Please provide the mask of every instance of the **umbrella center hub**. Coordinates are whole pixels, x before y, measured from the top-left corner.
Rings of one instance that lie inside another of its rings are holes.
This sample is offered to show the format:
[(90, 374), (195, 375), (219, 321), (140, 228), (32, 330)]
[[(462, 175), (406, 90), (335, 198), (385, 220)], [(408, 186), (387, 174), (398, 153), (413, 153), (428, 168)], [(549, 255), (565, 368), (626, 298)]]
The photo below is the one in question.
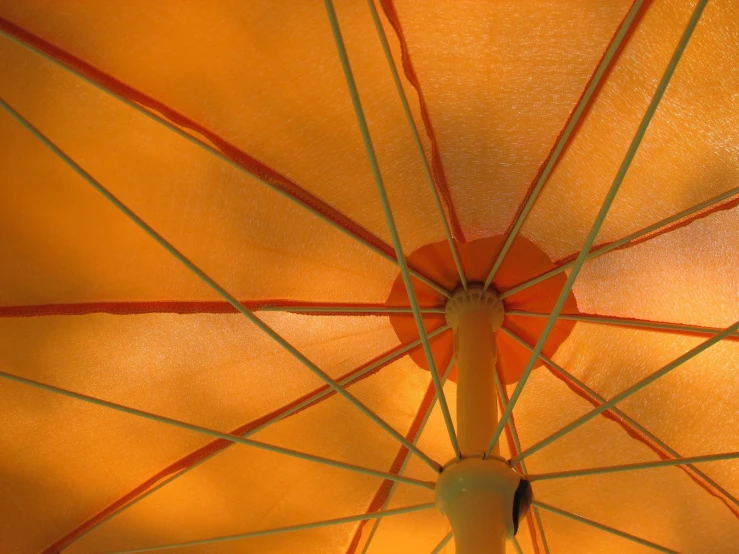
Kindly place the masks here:
[(491, 289), (484, 290), (483, 285), (470, 283), (467, 289), (458, 289), (447, 302), (445, 308), (446, 321), (453, 331), (457, 331), (462, 319), (472, 317), (481, 318), (489, 322), (490, 330), (494, 332), (501, 328), (505, 315), (504, 306), (497, 293)]
[(457, 552), (462, 554), (484, 552), (505, 552), (505, 540), (517, 532), (519, 518), (526, 510), (530, 501), (528, 484), (519, 474), (512, 470), (502, 458), (492, 457), (485, 459), (475, 457), (458, 460), (454, 459), (446, 464), (437, 482), (435, 489), (435, 500), (438, 508), (448, 519), (454, 532)]

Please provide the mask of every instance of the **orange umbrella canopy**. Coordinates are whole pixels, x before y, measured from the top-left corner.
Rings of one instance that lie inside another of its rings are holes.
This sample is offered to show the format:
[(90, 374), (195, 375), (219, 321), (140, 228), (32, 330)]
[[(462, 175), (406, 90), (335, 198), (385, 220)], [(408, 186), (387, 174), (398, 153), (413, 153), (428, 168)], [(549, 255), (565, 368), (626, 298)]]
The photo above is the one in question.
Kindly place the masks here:
[[(454, 553), (448, 522), (433, 504), (434, 465), (455, 457), (433, 376), (455, 414), (457, 373), (444, 308), (448, 295), (466, 283), (485, 283), (504, 299), (506, 317), (497, 335), (501, 454), (532, 481), (535, 503), (508, 549), (529, 553), (732, 553), (739, 549), (739, 334), (739, 182), (739, 4), (733, 0), (422, 2), (395, 0), (321, 2), (0, 0), (0, 460), (0, 552), (91, 553), (131, 551), (341, 518), (336, 524), (172, 549), (176, 552)], [(645, 462), (666, 462), (647, 469), (565, 476), (561, 472)], [(585, 414), (595, 415), (549, 444), (541, 442)], [(390, 225), (381, 200), (385, 192), (392, 215)], [(403, 281), (407, 260), (412, 295)], [(685, 357), (709, 340), (710, 348)]]

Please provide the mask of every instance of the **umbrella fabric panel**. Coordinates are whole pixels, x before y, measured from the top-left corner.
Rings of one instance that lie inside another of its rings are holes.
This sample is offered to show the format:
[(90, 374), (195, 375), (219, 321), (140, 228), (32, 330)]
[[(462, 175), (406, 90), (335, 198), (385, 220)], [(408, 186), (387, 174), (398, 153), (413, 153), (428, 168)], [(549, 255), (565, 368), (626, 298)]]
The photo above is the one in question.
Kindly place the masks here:
[[(175, 519), (155, 518), (143, 527), (164, 532), (169, 542), (242, 532), (247, 524), (256, 529), (279, 525), (276, 517), (282, 516), (279, 526), (363, 513), (382, 480), (292, 459), (237, 445), (226, 450), (107, 522), (89, 535), (91, 552), (101, 548), (104, 540), (115, 542), (111, 537), (136, 536), (132, 529), (158, 512), (171, 511)], [(334, 396), (254, 435), (257, 440), (385, 471), (389, 470), (397, 449), (397, 443), (343, 399)], [(408, 359), (401, 359), (352, 387), (351, 392), (402, 433), (406, 433), (415, 413), (406, 407), (418, 406), (428, 374), (412, 366)], [(178, 493), (205, 496), (209, 502), (184, 502)], [(207, 515), (207, 528), (183, 522), (182, 516), (199, 522), (205, 513), (224, 516)], [(273, 544), (277, 550), (296, 545), (286, 535)], [(181, 526), (193, 535), (184, 538)], [(196, 535), (193, 525), (201, 532)]]
[[(4, 371), (92, 396), (203, 426), (229, 431), (281, 409), (292, 401), (322, 388), (324, 383), (240, 315), (190, 314), (186, 315), (158, 314), (118, 316), (103, 314), (90, 314), (83, 316), (58, 316), (27, 318), (0, 318), (0, 365)], [(373, 360), (381, 353), (393, 349), (398, 343), (385, 317), (316, 317), (279, 313), (267, 313), (260, 316), (333, 377), (338, 379)]]
[[(342, 397), (332, 396), (331, 398), (291, 417), (283, 420), (254, 435), (254, 439), (385, 471), (389, 469), (400, 444)], [(416, 367), (407, 356), (388, 365), (375, 374), (351, 386), (350, 391), (353, 395), (403, 435), (408, 432), (428, 384), (428, 373)]]
[[(393, 517), (383, 518), (367, 550), (368, 554), (394, 551), (403, 552), (431, 552), (450, 530), (448, 523), (439, 510), (434, 509)], [(394, 493), (387, 505), (386, 509), (390, 509), (434, 501), (434, 495), (433, 491), (398, 484)], [(365, 526), (357, 544), (355, 552), (360, 553), (364, 551), (373, 522), (369, 521)], [(415, 460), (411, 460), (408, 465), (415, 464)]]
[(630, 2), (591, 3), (554, 1), (534, 4), (511, 2), (490, 4), (477, 2), (436, 2), (431, 6), (425, 3), (389, 0), (381, 3), (391, 12), (395, 11), (426, 101), (453, 202), (466, 238), (470, 240), (502, 233), (510, 224), (527, 191), (563, 128), (603, 54), (629, 8)]
[[(276, 11), (272, 2), (222, 4), (218, 7), (191, 2), (186, 5), (170, 2), (153, 8), (145, 1), (113, 5), (90, 1), (60, 10), (55, 4), (41, 1), (18, 6), (3, 6), (3, 14), (9, 20), (191, 120), (190, 130), (242, 158), (249, 155), (388, 243), (391, 243), (323, 5), (295, 2)], [(433, 198), (366, 3), (354, 2), (339, 6), (339, 15), (367, 115), (400, 230), (408, 251), (444, 237), (435, 209)]]
[[(12, 77), (0, 85), (0, 95), (147, 222), (240, 299), (294, 299), (320, 301), (378, 302), (384, 299), (397, 270), (394, 265), (247, 175), (75, 77), (2, 37), (0, 49), (3, 71)], [(33, 225), (21, 220), (21, 206), (42, 220), (38, 235), (52, 237), (35, 257), (56, 255), (53, 262), (70, 249), (78, 265), (103, 265), (114, 253), (98, 245), (107, 236), (125, 252), (137, 252), (133, 259), (141, 259), (143, 267), (118, 261), (114, 270), (97, 270), (100, 277), (137, 275), (133, 282), (153, 282), (152, 276), (175, 282), (157, 294), (150, 289), (157, 285), (136, 285), (115, 295), (104, 288), (97, 297), (75, 290), (64, 273), (60, 274), (59, 297), (33, 289), (43, 286), (35, 276), (24, 288), (24, 302), (37, 303), (132, 299), (142, 300), (213, 299), (181, 269), (173, 269), (171, 258), (111, 208), (39, 143), (18, 125), (10, 121), (2, 127), (6, 141), (20, 141), (11, 151), (30, 145), (21, 155), (9, 159), (3, 170), (8, 179), (28, 185), (11, 192), (4, 210), (16, 213), (6, 224), (13, 235), (28, 236)], [(26, 275), (49, 266), (4, 260), (16, 282), (25, 282)], [(70, 223), (63, 206), (76, 206), (79, 214), (100, 213), (100, 227), (91, 233), (85, 217)], [(164, 266), (145, 278), (141, 275), (157, 264)], [(44, 221), (43, 214), (54, 212), (52, 220)], [(15, 259), (25, 254), (14, 248)], [(131, 246), (123, 244), (131, 237)]]
[[(592, 410), (592, 404), (573, 392), (564, 382), (553, 375), (546, 367), (532, 372), (515, 407), (513, 415), (523, 450), (546, 437), (574, 419)], [(599, 454), (598, 448), (590, 445), (590, 437), (585, 437), (580, 446), (586, 450), (581, 452), (571, 448), (564, 452), (549, 453), (558, 446), (556, 442), (551, 446), (541, 450), (526, 460), (529, 471), (535, 472), (571, 469), (574, 463), (595, 463), (599, 459), (590, 457), (594, 455), (607, 455), (607, 453)], [(512, 394), (516, 384), (507, 386), (508, 395)], [(612, 431), (621, 432), (615, 426)], [(549, 467), (550, 462), (556, 467)], [(543, 460), (537, 464), (535, 460)], [(607, 425), (606, 429), (612, 428)]]
[(542, 511), (541, 517), (543, 524), (548, 532), (547, 537), (550, 550), (554, 552), (563, 551), (574, 554), (588, 554), (592, 552), (598, 552), (604, 554), (654, 554), (655, 550), (591, 527), (578, 522), (569, 520), (553, 513)]
[[(371, 542), (367, 554), (375, 554), (389, 552), (430, 553), (447, 534), (450, 529), (445, 517), (436, 509), (384, 518)], [(355, 552), (362, 553), (365, 546), (365, 542), (360, 542)], [(448, 552), (454, 552), (453, 544)]]
[[(624, 402), (622, 407), (625, 412), (633, 416), (664, 441), (684, 455), (697, 455), (739, 451), (739, 415), (735, 399), (739, 393), (739, 381), (736, 374), (739, 357), (739, 344), (725, 341), (713, 347), (710, 356), (695, 358)], [(739, 491), (735, 472), (726, 471), (731, 467), (727, 465), (722, 470), (707, 473), (735, 497), (739, 497)], [(659, 410), (655, 408), (657, 402), (665, 404)]]
[[(733, 399), (736, 394), (736, 362), (739, 346), (735, 341), (723, 340), (617, 405), (621, 409), (682, 454), (686, 456), (735, 451), (739, 448), (734, 431), (739, 424)], [(704, 339), (651, 332), (619, 329), (588, 325), (586, 333), (590, 339), (601, 344), (601, 352), (578, 350), (578, 356), (573, 355), (574, 351), (558, 353), (556, 357), (559, 362), (604, 397), (611, 398), (652, 373), (666, 363), (699, 344)], [(630, 344), (630, 353), (625, 353), (614, 347), (615, 343)], [(582, 335), (575, 330), (573, 340)]]
[[(452, 459), (455, 455), (450, 443), (443, 418), (441, 410), (437, 404), (431, 412), (428, 422), (419, 438), (418, 445), (420, 449), (427, 453), (433, 458), (443, 464)], [(448, 405), (451, 414), (456, 414), (456, 384), (448, 380), (444, 387), (444, 392)], [(407, 470), (408, 474), (421, 478), (427, 478), (429, 472), (414, 463), (409, 463)], [(456, 423), (456, 417), (452, 418)]]
[[(535, 498), (679, 551), (704, 551), (695, 544), (704, 544), (718, 552), (729, 552), (720, 548), (736, 542), (736, 511), (731, 500), (723, 496), (701, 477), (690, 474), (680, 468), (653, 476), (649, 471), (618, 474), (601, 484), (600, 477), (593, 476), (579, 488), (570, 488), (571, 479), (534, 483)], [(617, 406), (682, 455), (689, 455), (700, 444), (714, 437), (710, 453), (735, 450), (730, 441), (733, 413), (727, 401), (717, 400), (714, 410), (719, 409), (726, 425), (709, 414), (704, 420), (705, 407), (691, 406), (691, 402), (705, 404), (706, 394), (696, 380), (732, 377), (726, 370), (727, 349), (729, 360), (735, 358), (733, 342), (725, 341), (713, 347)], [(560, 364), (608, 399), (698, 343), (700, 339), (578, 323), (555, 357)], [(634, 434), (634, 428), (599, 416), (525, 459), (531, 473), (617, 465), (663, 457), (659, 443)], [(532, 375), (516, 407), (517, 423), (524, 449), (554, 432), (593, 408), (561, 383), (554, 384), (555, 376), (540, 370)], [(697, 528), (687, 531), (690, 536), (671, 532), (674, 527), (686, 527), (693, 516)], [(721, 473), (714, 471), (709, 474), (724, 488), (732, 486), (731, 480), (723, 481)], [(599, 352), (585, 349), (584, 332), (592, 344), (601, 344)], [(693, 380), (671, 378), (676, 374), (692, 370)], [(711, 389), (724, 391), (731, 383), (725, 382)], [(644, 521), (654, 525), (654, 532), (644, 527)], [(583, 537), (579, 545), (594, 544)], [(623, 344), (629, 344), (628, 353), (623, 353)], [(605, 536), (603, 548), (610, 544)]]
[(613, 316), (723, 328), (739, 319), (739, 266), (736, 254), (739, 250), (739, 207), (724, 211), (717, 212), (690, 224), (626, 249), (611, 252), (586, 263), (573, 288), (582, 312)]
[[(737, 451), (734, 430), (737, 426), (735, 410), (731, 402), (736, 379), (734, 375), (737, 345), (735, 341), (723, 340), (615, 406), (658, 439), (648, 436), (628, 421), (612, 427), (602, 415), (531, 456), (531, 464), (539, 465), (538, 471), (551, 471), (622, 464), (641, 461), (645, 458), (627, 458), (624, 450), (605, 447), (599, 434), (632, 434), (632, 439), (650, 448), (649, 460), (656, 454), (663, 458), (667, 452), (659, 441), (683, 456)], [(570, 337), (554, 357), (558, 364), (603, 398), (610, 399), (705, 340), (700, 338), (591, 324), (578, 323)], [(593, 404), (587, 401), (587, 393), (579, 396), (562, 381), (549, 372), (541, 371), (533, 374), (517, 405), (524, 448), (540, 441), (592, 409)], [(715, 475), (717, 482), (726, 488), (730, 485)], [(539, 460), (553, 466), (541, 466)]]
[[(613, 241), (737, 186), (739, 168), (736, 153), (739, 142), (736, 91), (739, 86), (739, 72), (731, 61), (739, 55), (739, 42), (735, 30), (739, 6), (730, 0), (718, 0), (708, 4), (622, 185), (595, 244)], [(660, 0), (651, 3), (623, 50), (578, 131), (540, 195), (521, 232), (541, 246), (554, 260), (574, 258), (580, 248), (661, 77), (692, 12), (694, 2)]]
[[(134, 230), (131, 224), (53, 156), (42, 144), (24, 130), (4, 112), (0, 115), (0, 135), (4, 150), (0, 174), (7, 185), (2, 188), (3, 200), (0, 204), (0, 230), (5, 238), (1, 244), (0, 266), (2, 270), (1, 304), (5, 306), (108, 301), (167, 299), (187, 299), (214, 300), (214, 295), (184, 268), (164, 252), (147, 236)], [(5, 95), (7, 80), (3, 80), (1, 94)], [(7, 57), (1, 54), (4, 69)], [(0, 45), (6, 46), (4, 39), (0, 38)]]
[[(602, 476), (596, 476), (540, 482), (534, 486), (537, 499), (679, 552), (693, 552), (727, 554), (735, 551), (735, 545), (739, 543), (739, 527), (736, 516), (720, 502), (695, 485), (680, 468), (661, 468)], [(570, 536), (564, 544), (571, 544), (574, 552), (588, 544), (599, 552), (608, 552), (608, 534), (602, 530), (589, 541)], [(552, 544), (562, 544), (562, 533), (584, 524), (578, 522), (556, 523), (550, 517), (544, 521)], [(623, 548), (617, 552), (641, 552), (640, 548), (623, 543)]]
[(54, 395), (25, 386), (3, 380), (0, 386), (3, 408), (0, 412), (0, 448), (3, 453), (0, 463), (0, 495), (4, 499), (0, 506), (0, 549), (6, 552), (38, 553), (90, 516), (173, 461), (206, 443), (209, 439), (185, 431)]
[[(172, 482), (98, 527), (65, 551), (72, 553), (94, 553), (174, 543), (323, 520), (361, 513), (378, 479), (347, 472), (244, 447), (237, 446), (229, 449)], [(266, 551), (284, 553), (295, 552), (296, 544), (303, 546), (302, 540), (320, 552), (343, 553), (352, 536), (354, 524), (328, 527), (298, 534), (290, 533), (173, 551), (218, 552)]]
[[(326, 388), (309, 371), (274, 345), (268, 338), (238, 315), (191, 314), (187, 315), (157, 314), (119, 316), (103, 314), (23, 318), (0, 318), (0, 363), (3, 371), (89, 395), (226, 432), (253, 429), (291, 408), (295, 400)], [(198, 455), (201, 447), (213, 451), (213, 438), (142, 420), (3, 380), (1, 385), (4, 409), (1, 425), (4, 441), (2, 471), (8, 474), (6, 496), (15, 500), (4, 505), (9, 526), (3, 540), (36, 553), (158, 474), (160, 479), (194, 463), (193, 454)], [(337, 379), (376, 358), (378, 346), (395, 347), (398, 342), (385, 317), (313, 317), (279, 313), (263, 314), (264, 319)], [(56, 525), (44, 524), (59, 510), (69, 514)], [(296, 441), (288, 437), (284, 440), (289, 448), (297, 448)], [(368, 425), (358, 411), (350, 417)], [(346, 411), (357, 411), (347, 403)]]

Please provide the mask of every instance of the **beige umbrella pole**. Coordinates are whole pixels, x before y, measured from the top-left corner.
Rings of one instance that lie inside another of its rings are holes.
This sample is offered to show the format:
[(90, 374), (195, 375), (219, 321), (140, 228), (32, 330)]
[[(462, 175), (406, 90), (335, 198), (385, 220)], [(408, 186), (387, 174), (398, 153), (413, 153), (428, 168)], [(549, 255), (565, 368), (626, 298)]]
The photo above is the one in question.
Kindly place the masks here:
[(470, 286), (467, 291), (458, 290), (448, 302), (446, 310), (447, 321), (453, 330), (457, 376), (457, 430), (462, 457), (451, 461), (445, 467), (436, 486), (436, 503), (452, 524), (457, 554), (504, 554), (506, 540), (514, 534), (514, 498), (521, 479), (499, 455), (499, 446), (496, 446), (491, 457), (483, 459), (490, 438), (497, 424), (497, 405), (494, 374), (497, 355), (495, 332), (502, 325), (504, 313), (502, 302), (492, 290), (483, 291), (482, 287)]

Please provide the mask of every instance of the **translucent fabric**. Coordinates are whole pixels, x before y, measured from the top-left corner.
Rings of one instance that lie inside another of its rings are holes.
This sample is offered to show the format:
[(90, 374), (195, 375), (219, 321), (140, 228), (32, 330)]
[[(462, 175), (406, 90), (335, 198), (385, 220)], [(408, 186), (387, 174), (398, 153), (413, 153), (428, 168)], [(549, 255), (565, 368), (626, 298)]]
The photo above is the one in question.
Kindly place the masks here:
[[(700, 0), (503, 2), (383, 0), (334, 0), (336, 15), (401, 245), (397, 254), (327, 12), (322, 2), (0, 0), (0, 424), (0, 553), (113, 553), (347, 518), (300, 530), (173, 548), (174, 553), (307, 552), (335, 554), (432, 553), (451, 530), (433, 502), (437, 468), (456, 456), (425, 355), (397, 256), (403, 256), (417, 276), (410, 279), (452, 420), (457, 410), (454, 340), (443, 313), (446, 297), (461, 286), (460, 270), (475, 287), (486, 281), (505, 298), (504, 328), (496, 332), (499, 411), (516, 402), (499, 442), (501, 457), (526, 456), (514, 469), (533, 479), (534, 498), (543, 504), (522, 519), (516, 540), (525, 554), (648, 552), (644, 541), (675, 552), (731, 554), (739, 543), (738, 331), (539, 450), (531, 449), (739, 320), (739, 2), (708, 1), (595, 239), (596, 254), (585, 260), (537, 359), (529, 361), (675, 49)], [(171, 255), (31, 130), (32, 126), (233, 297), (227, 300)], [(537, 481), (541, 474), (713, 454), (734, 455), (734, 459)], [(582, 517), (579, 521), (547, 510), (545, 505)], [(266, 333), (236, 309), (254, 313)], [(437, 552), (455, 552), (453, 539)]]

